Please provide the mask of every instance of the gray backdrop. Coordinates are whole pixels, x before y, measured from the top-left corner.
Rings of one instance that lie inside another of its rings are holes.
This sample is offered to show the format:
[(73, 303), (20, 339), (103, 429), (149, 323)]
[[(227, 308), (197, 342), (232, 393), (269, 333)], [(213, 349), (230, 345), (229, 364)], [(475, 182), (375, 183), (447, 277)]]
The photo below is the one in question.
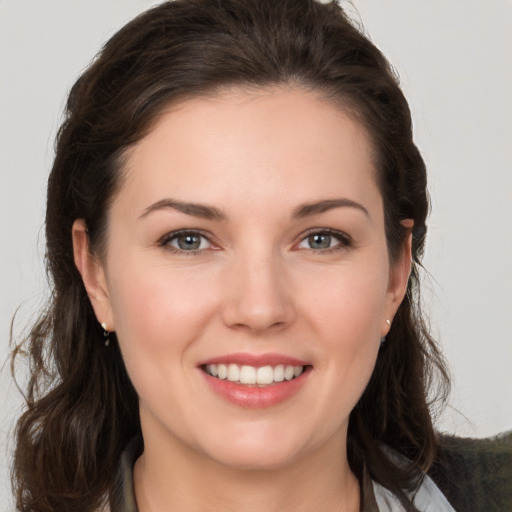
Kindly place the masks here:
[[(439, 429), (464, 435), (487, 436), (512, 428), (511, 376), (512, 356), (512, 164), (512, 63), (512, 2), (508, 0), (385, 0), (354, 0), (351, 11), (363, 21), (368, 33), (396, 67), (413, 111), (416, 138), (428, 166), (433, 207), (425, 264), (431, 275), (425, 284), (425, 303), (434, 329), (451, 364), (454, 386), (449, 408), (438, 422)], [(45, 183), (52, 159), (53, 142), (67, 90), (104, 41), (129, 18), (157, 2), (145, 0), (0, 0), (0, 362), (7, 361), (10, 320), (16, 308), (21, 305), (16, 325), (18, 333), (34, 315), (45, 296), (43, 220)], [(10, 377), (9, 363), (3, 364), (0, 376), (0, 510), (9, 510), (7, 469), (12, 445), (11, 431), (21, 403)]]

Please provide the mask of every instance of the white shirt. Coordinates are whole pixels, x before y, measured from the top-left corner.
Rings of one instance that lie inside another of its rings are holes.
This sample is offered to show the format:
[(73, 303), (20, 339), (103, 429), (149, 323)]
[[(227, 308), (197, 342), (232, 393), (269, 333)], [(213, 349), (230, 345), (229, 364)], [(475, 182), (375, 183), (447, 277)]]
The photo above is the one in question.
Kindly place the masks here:
[[(429, 477), (425, 475), (421, 485), (418, 490), (408, 497), (414, 496), (413, 505), (421, 512), (456, 512), (439, 489)], [(392, 492), (375, 482), (373, 482), (373, 487), (376, 501), (380, 512), (406, 512), (404, 508)]]

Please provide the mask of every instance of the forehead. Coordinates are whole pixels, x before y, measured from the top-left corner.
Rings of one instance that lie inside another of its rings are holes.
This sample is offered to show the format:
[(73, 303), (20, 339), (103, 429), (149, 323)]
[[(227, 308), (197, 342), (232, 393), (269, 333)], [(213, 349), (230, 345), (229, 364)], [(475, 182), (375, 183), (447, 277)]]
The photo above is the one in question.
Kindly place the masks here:
[(192, 201), (214, 202), (238, 200), (263, 204), (279, 197), (280, 203), (308, 201), (333, 195), (333, 187), (338, 187), (340, 193), (357, 196), (363, 194), (370, 184), (376, 187), (371, 144), (362, 126), (345, 112), (314, 93), (295, 89), (276, 89), (255, 90), (242, 89), (225, 91), (214, 96), (191, 98), (172, 106), (162, 113), (150, 132), (131, 149), (125, 162), (125, 194), (131, 195), (131, 203), (151, 202), (166, 194)]

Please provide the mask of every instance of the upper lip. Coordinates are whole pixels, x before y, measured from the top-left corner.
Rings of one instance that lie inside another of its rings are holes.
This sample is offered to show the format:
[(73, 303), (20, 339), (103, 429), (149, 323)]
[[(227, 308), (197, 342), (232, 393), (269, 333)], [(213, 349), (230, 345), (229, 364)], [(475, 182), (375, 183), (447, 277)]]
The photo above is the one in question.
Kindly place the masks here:
[(306, 366), (310, 364), (306, 361), (286, 355), (274, 353), (260, 354), (238, 353), (229, 354), (213, 357), (207, 360), (200, 362), (199, 366), (215, 364), (235, 364), (243, 366), (244, 365), (256, 367), (284, 365), (297, 366)]

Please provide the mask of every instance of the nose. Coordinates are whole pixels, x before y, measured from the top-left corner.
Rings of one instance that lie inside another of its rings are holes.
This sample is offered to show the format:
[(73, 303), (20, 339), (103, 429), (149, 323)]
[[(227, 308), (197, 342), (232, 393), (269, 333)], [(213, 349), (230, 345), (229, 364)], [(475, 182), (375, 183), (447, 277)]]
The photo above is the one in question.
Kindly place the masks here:
[(247, 256), (241, 256), (227, 272), (228, 276), (225, 288), (226, 292), (222, 313), (224, 323), (231, 328), (248, 331), (253, 334), (280, 331), (292, 323), (295, 318), (295, 310), (293, 300), (293, 291), (287, 278), (283, 263), (279, 257), (270, 255), (253, 255)]

